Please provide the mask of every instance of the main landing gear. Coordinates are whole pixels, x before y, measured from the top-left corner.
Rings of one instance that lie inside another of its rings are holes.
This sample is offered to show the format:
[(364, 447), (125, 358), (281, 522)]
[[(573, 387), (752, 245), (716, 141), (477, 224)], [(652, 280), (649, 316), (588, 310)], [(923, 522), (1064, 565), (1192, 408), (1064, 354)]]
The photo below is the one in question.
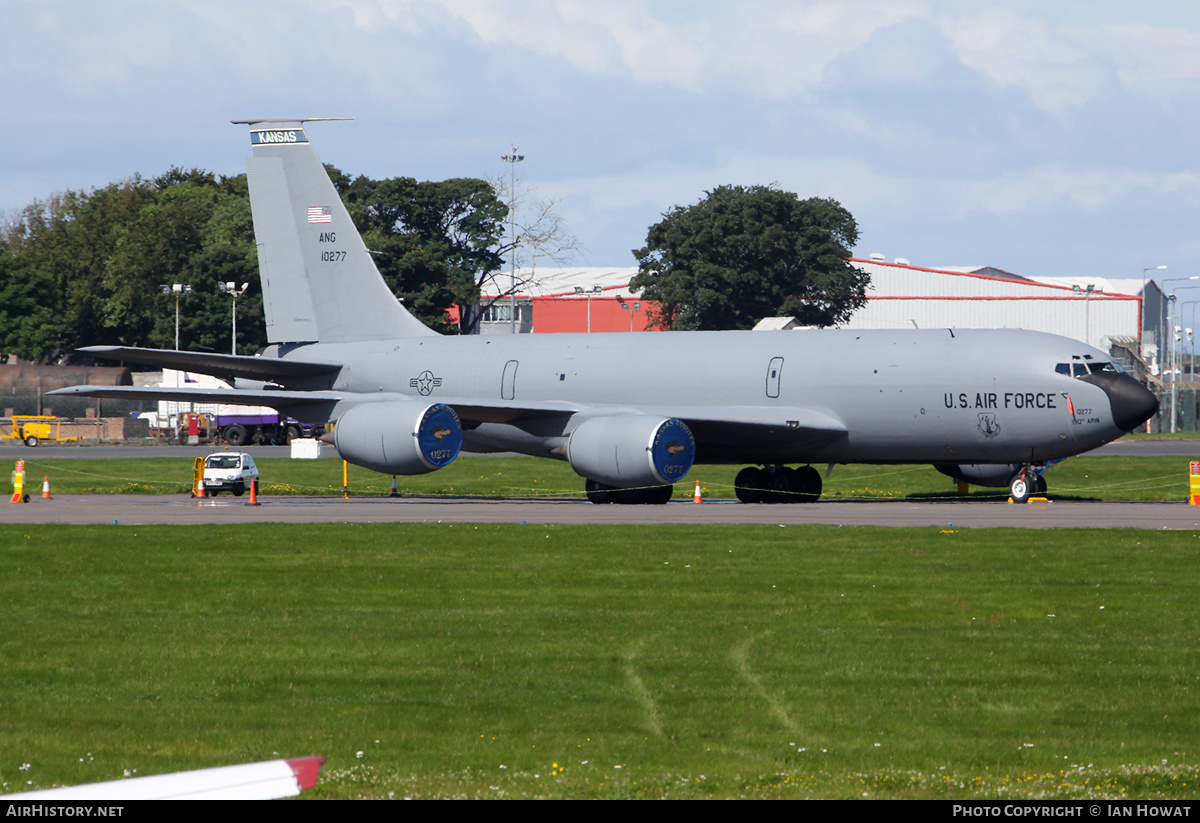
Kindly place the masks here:
[(1021, 467), (1011, 479), (1009, 485), (1011, 498), (1013, 503), (1026, 503), (1031, 496), (1038, 496), (1045, 495), (1047, 491), (1047, 484), (1043, 475), (1037, 473), (1029, 464)]
[(822, 481), (819, 471), (810, 465), (795, 469), (780, 465), (771, 465), (763, 468), (748, 467), (739, 472), (735, 480), (735, 492), (739, 501), (745, 503), (804, 503), (818, 501), (822, 490)]
[(668, 503), (672, 496), (674, 489), (673, 485), (652, 486), (639, 488), (621, 489), (606, 485), (587, 478), (585, 485), (587, 499), (594, 504), (643, 504), (660, 505)]

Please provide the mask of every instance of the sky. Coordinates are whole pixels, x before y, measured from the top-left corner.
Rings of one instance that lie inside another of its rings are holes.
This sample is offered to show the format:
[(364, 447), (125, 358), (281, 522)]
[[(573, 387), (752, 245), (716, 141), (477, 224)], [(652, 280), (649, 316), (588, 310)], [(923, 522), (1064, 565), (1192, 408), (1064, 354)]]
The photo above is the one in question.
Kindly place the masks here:
[(500, 158), (518, 146), (521, 184), (556, 207), (583, 250), (566, 263), (631, 267), (650, 227), (674, 206), (690, 206), (719, 185), (774, 185), (803, 197), (833, 197), (855, 215), (861, 236), (855, 254), (906, 258), (916, 266), (987, 265), (1028, 276), (1140, 278), (1145, 267), (1169, 266), (1159, 279), (1200, 275), (1200, 7), (1177, 2), (873, 0), (678, 0), (507, 0), (106, 0), (0, 0), (0, 48), (10, 79), (0, 86), (0, 216), (64, 189), (86, 190), (137, 175), (153, 177), (176, 165), (230, 175), (243, 172), (249, 135), (229, 120), (262, 116), (355, 117), (352, 123), (312, 123), (307, 131), (321, 158), (352, 175), (430, 179), (504, 176), (511, 170)]

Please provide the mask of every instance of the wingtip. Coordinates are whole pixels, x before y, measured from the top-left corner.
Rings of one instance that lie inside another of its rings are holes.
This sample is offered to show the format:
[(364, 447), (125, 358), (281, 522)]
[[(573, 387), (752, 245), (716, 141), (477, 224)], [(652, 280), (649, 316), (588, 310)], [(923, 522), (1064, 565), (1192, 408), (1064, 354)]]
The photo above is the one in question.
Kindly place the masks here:
[(290, 759), (286, 761), (291, 769), (301, 790), (307, 790), (313, 788), (317, 783), (321, 768), (325, 762), (325, 758), (321, 756), (309, 756), (309, 757)]

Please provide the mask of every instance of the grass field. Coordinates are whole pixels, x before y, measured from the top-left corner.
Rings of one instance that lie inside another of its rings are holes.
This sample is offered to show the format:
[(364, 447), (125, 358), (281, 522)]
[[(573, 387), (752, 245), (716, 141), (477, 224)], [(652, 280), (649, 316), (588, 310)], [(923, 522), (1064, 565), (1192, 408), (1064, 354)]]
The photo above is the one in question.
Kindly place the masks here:
[(1197, 796), (1200, 699), (1199, 537), (1194, 533), (1121, 530), (964, 530), (754, 526), (264, 525), (230, 527), (0, 526), (3, 670), (0, 675), (0, 780), (5, 791), (288, 756), (323, 754), (329, 759), (314, 797), (556, 797), (1189, 798)]
[[(563, 462), (532, 458), (464, 455), (445, 469), (426, 475), (398, 478), (400, 492), (409, 496), (529, 497), (583, 496), (583, 481)], [(1188, 457), (1094, 457), (1080, 456), (1051, 467), (1046, 474), (1052, 497), (1115, 500), (1186, 500), (1188, 485)], [(26, 460), (28, 492), (40, 493), (42, 477), (49, 477), (53, 493), (186, 493), (190, 489), (191, 462), (185, 458), (66, 460)], [(835, 467), (832, 477), (824, 481), (824, 498), (853, 499), (900, 499), (908, 497), (959, 497), (952, 481), (927, 465), (876, 466), (847, 465)], [(267, 495), (306, 495), (341, 494), (343, 465), (339, 459), (301, 460), (270, 458), (257, 461), (261, 472), (260, 493)], [(696, 466), (676, 488), (676, 497), (691, 498), (696, 480), (700, 480), (706, 497), (734, 497), (733, 480), (740, 466)], [(349, 472), (351, 494), (383, 495), (390, 491), (391, 477), (351, 466)], [(1007, 489), (971, 487), (970, 496), (1007, 496)]]

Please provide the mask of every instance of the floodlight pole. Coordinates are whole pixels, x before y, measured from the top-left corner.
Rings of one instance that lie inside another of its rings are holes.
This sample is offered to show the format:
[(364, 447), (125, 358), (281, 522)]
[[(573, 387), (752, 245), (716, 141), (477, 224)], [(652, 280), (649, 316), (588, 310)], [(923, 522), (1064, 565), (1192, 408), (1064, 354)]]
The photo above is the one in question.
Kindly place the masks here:
[(1085, 301), (1085, 341), (1088, 345), (1092, 345), (1090, 338), (1090, 296), (1098, 290), (1095, 284), (1087, 284), (1086, 289), (1078, 285), (1073, 285), (1073, 290), (1076, 294), (1083, 293)]
[(192, 293), (192, 285), (175, 283), (171, 285), (161, 284), (160, 289), (165, 294), (173, 294), (175, 297), (175, 350), (180, 350), (180, 300), (182, 295)]
[(248, 289), (250, 284), (248, 282), (241, 284), (240, 290), (235, 282), (223, 282), (219, 284), (220, 292), (228, 294), (233, 298), (232, 317), (232, 335), (231, 354), (237, 355), (236, 346), (237, 333), (236, 322), (236, 311), (237, 301)]
[(501, 160), (510, 164), (510, 194), (509, 198), (510, 238), (511, 247), (510, 252), (510, 333), (517, 334), (516, 319), (516, 308), (515, 253), (516, 249), (515, 218), (515, 164), (524, 160), (524, 155), (518, 154), (518, 148), (513, 144), (510, 154), (502, 156)]

